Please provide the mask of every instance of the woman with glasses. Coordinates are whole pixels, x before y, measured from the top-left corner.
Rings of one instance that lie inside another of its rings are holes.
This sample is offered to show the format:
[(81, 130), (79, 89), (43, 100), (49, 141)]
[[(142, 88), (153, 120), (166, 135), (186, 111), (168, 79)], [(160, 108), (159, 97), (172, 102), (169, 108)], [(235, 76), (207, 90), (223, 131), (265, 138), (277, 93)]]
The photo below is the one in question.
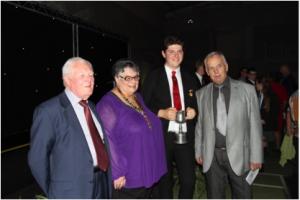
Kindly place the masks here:
[(153, 186), (167, 171), (163, 136), (161, 123), (158, 117), (146, 107), (141, 96), (137, 91), (139, 83), (139, 67), (132, 61), (123, 59), (116, 62), (113, 66), (112, 72), (115, 82), (115, 87), (110, 91), (104, 95), (97, 105), (97, 111), (103, 124), (110, 148), (110, 155), (112, 171), (113, 187), (113, 192), (112, 197), (120, 199), (127, 198), (135, 199), (138, 198), (150, 198)]

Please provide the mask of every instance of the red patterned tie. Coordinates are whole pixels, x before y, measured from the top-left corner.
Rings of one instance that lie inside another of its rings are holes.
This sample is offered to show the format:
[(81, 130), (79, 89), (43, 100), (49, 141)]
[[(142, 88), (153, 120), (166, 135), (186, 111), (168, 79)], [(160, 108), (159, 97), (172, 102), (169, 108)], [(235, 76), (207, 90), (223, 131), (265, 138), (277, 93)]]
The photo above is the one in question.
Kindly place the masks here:
[(173, 99), (175, 108), (179, 111), (180, 109), (181, 111), (182, 105), (181, 107), (181, 102), (179, 90), (177, 79), (175, 73), (176, 75), (176, 71), (172, 71), (172, 75), (173, 89)]
[(83, 105), (85, 115), (90, 132), (95, 149), (97, 157), (97, 161), (98, 165), (101, 170), (106, 171), (108, 168), (109, 163), (108, 156), (101, 138), (98, 131), (96, 127), (89, 108), (87, 101), (83, 100), (82, 99), (79, 103), (82, 107)]

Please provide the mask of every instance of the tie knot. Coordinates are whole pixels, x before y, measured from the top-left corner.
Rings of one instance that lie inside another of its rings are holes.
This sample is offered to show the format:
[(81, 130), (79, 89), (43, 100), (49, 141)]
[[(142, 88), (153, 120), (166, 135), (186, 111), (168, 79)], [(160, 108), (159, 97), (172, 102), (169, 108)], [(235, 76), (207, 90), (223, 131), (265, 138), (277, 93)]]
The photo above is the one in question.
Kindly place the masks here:
[(88, 107), (88, 105), (86, 100), (81, 100), (79, 103), (80, 105), (84, 107)]
[(221, 91), (224, 86), (225, 85), (221, 85), (217, 86), (217, 87), (219, 91), (220, 93)]
[(176, 75), (176, 71), (172, 71), (172, 76), (175, 76)]

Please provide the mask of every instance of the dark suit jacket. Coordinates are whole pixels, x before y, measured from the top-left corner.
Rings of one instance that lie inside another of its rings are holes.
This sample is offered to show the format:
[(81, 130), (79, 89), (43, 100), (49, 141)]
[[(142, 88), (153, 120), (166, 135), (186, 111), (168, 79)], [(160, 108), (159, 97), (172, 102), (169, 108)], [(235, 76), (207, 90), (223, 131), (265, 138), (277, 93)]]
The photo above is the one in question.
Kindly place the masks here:
[[(34, 111), (33, 122), (31, 129), (31, 144), (28, 156), (28, 162), (33, 175), (48, 198), (92, 198), (93, 186), (93, 160), (81, 126), (73, 108), (64, 91), (61, 94), (39, 105)], [(111, 193), (111, 173), (109, 168), (108, 172), (109, 182), (109, 193)], [(89, 103), (92, 110), (97, 117), (94, 105)], [(109, 144), (104, 137), (104, 139), (106, 146)]]
[(278, 129), (278, 119), (279, 109), (280, 107), (278, 98), (274, 92), (270, 89), (264, 95), (263, 102), (262, 100), (262, 105), (260, 109), (261, 117), (265, 122), (265, 124), (263, 124), (263, 130), (266, 131), (273, 131)]
[[(164, 109), (168, 108), (172, 106), (171, 97), (171, 93), (169, 87), (167, 76), (166, 72), (164, 67), (161, 67), (149, 73), (149, 74), (144, 81), (142, 87), (142, 93), (145, 103), (152, 111), (157, 114), (160, 109)], [(197, 104), (195, 96), (195, 92), (197, 88), (197, 84), (195, 79), (193, 75), (180, 69), (183, 87), (184, 96), (185, 108), (190, 107), (194, 108), (197, 113)], [(194, 129), (196, 120), (196, 116), (193, 120), (187, 120), (187, 132), (188, 142), (193, 146), (194, 138)], [(172, 135), (167, 133), (169, 121), (161, 118), (163, 126), (165, 137), (167, 143), (172, 143)]]
[(253, 83), (248, 79), (247, 78), (246, 83), (247, 83), (254, 86), (255, 88), (255, 83)]
[(196, 78), (197, 85), (197, 89), (199, 89), (210, 83), (210, 79), (209, 76), (206, 75), (206, 74), (202, 76), (202, 85), (197, 75), (195, 73), (194, 75), (195, 80)]

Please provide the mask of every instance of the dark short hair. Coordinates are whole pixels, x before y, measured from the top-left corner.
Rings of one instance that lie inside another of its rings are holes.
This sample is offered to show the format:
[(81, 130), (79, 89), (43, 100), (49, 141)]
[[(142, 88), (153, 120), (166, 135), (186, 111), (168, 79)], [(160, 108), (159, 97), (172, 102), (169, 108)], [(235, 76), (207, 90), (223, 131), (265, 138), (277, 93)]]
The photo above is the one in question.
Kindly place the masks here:
[(112, 76), (114, 77), (120, 73), (125, 71), (123, 70), (128, 67), (129, 68), (130, 68), (139, 73), (140, 73), (140, 69), (138, 65), (133, 62), (132, 60), (126, 59), (121, 59), (117, 61), (116, 61), (112, 67)]
[(248, 73), (257, 73), (256, 69), (252, 67), (250, 68), (248, 68)]
[(248, 72), (248, 68), (246, 67), (241, 67), (240, 70), (240, 72), (244, 71)]
[(200, 59), (195, 62), (195, 67), (196, 69), (200, 68), (200, 66), (204, 67), (204, 63), (202, 59)]
[(176, 45), (181, 45), (183, 49), (184, 45), (184, 42), (182, 40), (175, 36), (167, 36), (164, 40), (163, 46), (162, 50), (164, 51), (171, 45), (178, 44)]
[(267, 78), (261, 75), (259, 75), (257, 76), (255, 81), (257, 82), (255, 83), (263, 83), (263, 81)]

